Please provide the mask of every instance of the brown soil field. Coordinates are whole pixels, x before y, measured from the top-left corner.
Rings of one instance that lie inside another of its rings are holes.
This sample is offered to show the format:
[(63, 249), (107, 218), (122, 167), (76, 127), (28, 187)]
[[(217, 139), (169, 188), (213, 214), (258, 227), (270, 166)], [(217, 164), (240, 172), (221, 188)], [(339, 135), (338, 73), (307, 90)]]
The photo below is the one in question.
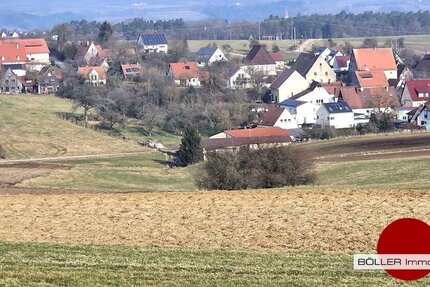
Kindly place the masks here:
[(319, 162), (329, 162), (352, 161), (361, 160), (384, 159), (396, 158), (417, 157), (430, 154), (430, 133), (417, 133), (419, 134), (400, 135), (389, 135), (385, 136), (381, 135), (377, 136), (354, 137), (343, 139), (335, 139), (327, 141), (315, 142), (308, 144), (304, 144), (299, 147), (308, 153)]
[(18, 189), (6, 189), (0, 196), (0, 240), (24, 242), (51, 242), (105, 244), (152, 245), (200, 248), (229, 248), (276, 249), (290, 251), (305, 251), (370, 252), (374, 251), (379, 234), (386, 225), (399, 218), (408, 217), (419, 218), (428, 222), (430, 218), (430, 210), (428, 206), (430, 194), (426, 192), (370, 190), (366, 191), (352, 190), (307, 189), (286, 189), (259, 191), (233, 192), (184, 192), (105, 194), (98, 193), (90, 194), (33, 194), (19, 193)]

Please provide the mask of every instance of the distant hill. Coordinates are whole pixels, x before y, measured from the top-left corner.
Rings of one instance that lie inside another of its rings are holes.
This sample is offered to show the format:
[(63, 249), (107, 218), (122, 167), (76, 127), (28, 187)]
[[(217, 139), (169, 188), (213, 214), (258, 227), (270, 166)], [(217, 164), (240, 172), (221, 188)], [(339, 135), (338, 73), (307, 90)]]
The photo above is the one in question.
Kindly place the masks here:
[(25, 13), (16, 13), (8, 11), (4, 11), (0, 10), (0, 29), (13, 30), (24, 30), (45, 29), (50, 28), (55, 25), (61, 23), (68, 22), (72, 20), (78, 20), (83, 18), (83, 16), (69, 12), (55, 14), (45, 15), (36, 15)]
[(271, 15), (285, 16), (287, 9), (289, 16), (317, 14), (335, 14), (343, 10), (353, 13), (359, 13), (365, 11), (414, 11), (430, 9), (430, 0), (344, 0), (340, 1), (322, 0), (317, 2), (308, 0), (237, 0), (233, 2), (229, 0), (209, 1), (161, 0), (154, 2), (135, 0), (105, 0), (101, 7), (100, 2), (92, 0), (77, 0), (73, 2), (64, 0), (51, 1), (39, 0), (19, 0), (14, 6), (8, 2), (0, 4), (0, 28), (17, 28), (26, 30), (49, 27), (57, 23), (80, 19), (95, 20), (108, 20), (114, 22), (136, 17), (140, 17), (151, 20), (181, 18), (185, 20), (196, 20), (211, 17), (223, 18), (230, 20), (260, 20)]

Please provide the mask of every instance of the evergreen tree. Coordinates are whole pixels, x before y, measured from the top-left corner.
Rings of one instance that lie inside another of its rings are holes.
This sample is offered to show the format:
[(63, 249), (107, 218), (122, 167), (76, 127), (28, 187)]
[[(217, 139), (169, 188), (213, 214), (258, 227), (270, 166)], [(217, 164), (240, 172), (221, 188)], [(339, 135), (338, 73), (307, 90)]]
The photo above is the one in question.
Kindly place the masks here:
[(203, 151), (201, 145), (201, 138), (196, 129), (192, 125), (188, 124), (184, 131), (184, 137), (182, 138), (180, 148), (178, 152), (178, 156), (179, 164), (185, 166), (196, 163), (203, 160)]
[(104, 21), (101, 26), (100, 29), (98, 37), (100, 42), (103, 43), (107, 42), (111, 37), (113, 33), (113, 30), (110, 23), (106, 21)]

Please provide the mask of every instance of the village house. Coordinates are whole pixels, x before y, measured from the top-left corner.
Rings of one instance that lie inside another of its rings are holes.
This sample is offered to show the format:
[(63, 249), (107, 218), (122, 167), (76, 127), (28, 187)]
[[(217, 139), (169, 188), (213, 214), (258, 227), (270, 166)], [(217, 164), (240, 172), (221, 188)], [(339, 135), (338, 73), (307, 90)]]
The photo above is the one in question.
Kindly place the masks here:
[(224, 82), (226, 87), (232, 89), (237, 89), (252, 88), (253, 84), (252, 85), (252, 80), (250, 75), (240, 67), (236, 67), (231, 69), (224, 74)]
[(413, 117), (408, 115), (413, 111), (417, 108), (412, 107), (400, 106), (402, 107), (398, 107), (395, 109), (396, 119), (399, 122), (408, 123), (411, 119)]
[(314, 82), (309, 89), (307, 89), (291, 97), (290, 98), (290, 99), (300, 101), (307, 102), (317, 106), (319, 106), (325, 103), (330, 103), (335, 102), (334, 95), (328, 93), (326, 89), (325, 88), (318, 85)]
[(261, 73), (266, 76), (272, 76), (276, 75), (276, 63), (271, 56), (264, 46), (258, 45), (254, 45), (250, 51), (247, 55), (244, 60), (244, 65), (242, 68), (251, 75), (255, 73)]
[(412, 72), (406, 65), (402, 64), (398, 64), (397, 67), (397, 72), (398, 78), (396, 79), (390, 79), (389, 81), (389, 85), (395, 88), (396, 88), (397, 91), (402, 92), (405, 86), (406, 81), (408, 81), (414, 78), (414, 76)]
[(386, 112), (384, 113), (392, 112), (394, 108), (396, 108), (400, 106), (396, 91), (393, 87), (385, 88), (381, 88), (365, 89), (363, 92), (355, 87), (350, 86), (348, 87), (341, 87), (337, 92), (338, 102), (346, 102), (350, 107), (357, 114), (361, 114), (368, 117), (373, 113)]
[(210, 66), (216, 62), (227, 62), (228, 60), (227, 58), (222, 51), (217, 47), (213, 47), (210, 46), (201, 48), (196, 52), (191, 52), (188, 57), (189, 62), (196, 62), (199, 67), (201, 67)]
[(352, 54), (349, 69), (349, 76), (351, 85), (359, 85), (359, 79), (356, 77), (362, 75), (359, 73), (365, 73), (361, 76), (365, 78), (369, 77), (372, 78), (377, 78), (379, 83), (383, 73), (387, 82), (391, 79), (397, 79), (397, 66), (392, 49), (390, 48), (363, 48), (361, 49), (354, 49)]
[(0, 85), (0, 91), (1, 93), (12, 94), (18, 94), (23, 92), (24, 90), (24, 86), (20, 77), (19, 77), (9, 68), (1, 74)]
[(11, 39), (7, 38), (0, 40), (0, 62), (2, 66), (17, 65), (15, 64), (25, 65), (25, 69), (31, 71), (39, 71), (45, 66), (50, 64), (50, 60), (49, 58), (50, 54), (48, 46), (44, 39)]
[(278, 103), (283, 101), (309, 88), (309, 84), (307, 80), (301, 75), (296, 71), (292, 69), (285, 69), (275, 80), (270, 86), (271, 92), (273, 98), (273, 102)]
[(282, 129), (294, 129), (298, 128), (298, 124), (294, 116), (285, 108), (278, 107), (268, 106), (265, 111), (260, 115), (260, 119), (258, 125), (262, 127), (278, 127)]
[(167, 76), (173, 80), (177, 86), (186, 87), (201, 87), (201, 82), (207, 80), (209, 76), (206, 72), (200, 71), (197, 65), (197, 63), (193, 62), (181, 62), (177, 63), (170, 63), (168, 73), (167, 71)]
[(333, 71), (337, 73), (347, 73), (349, 70), (349, 66), (351, 58), (351, 56), (337, 56), (334, 58), (333, 65)]
[(275, 62), (276, 64), (276, 69), (277, 71), (281, 71), (285, 69), (285, 58), (282, 52), (280, 51), (279, 51), (275, 53), (270, 53), (270, 55)]
[(63, 74), (61, 70), (57, 68), (51, 67), (44, 67), (40, 72), (38, 76), (37, 86), (37, 90), (38, 94), (48, 94), (57, 92), (58, 90), (62, 84)]
[(430, 100), (430, 79), (419, 79), (413, 80), (406, 81), (405, 86), (400, 101), (403, 106), (418, 107), (423, 104)]
[(321, 46), (322, 47), (318, 47), (314, 48), (313, 52), (312, 53), (316, 56), (320, 56), (324, 59), (325, 59), (329, 56), (332, 51), (332, 50), (327, 47)]
[(104, 49), (99, 45), (94, 44), (94, 42), (87, 41), (81, 43), (74, 57), (75, 60), (82, 66), (103, 66), (106, 70), (110, 68), (109, 63), (111, 55), (111, 49)]
[(426, 103), (421, 105), (410, 112), (410, 116), (411, 114), (412, 116), (410, 123), (422, 128), (428, 131), (430, 131), (430, 102), (426, 102)]
[(168, 43), (164, 34), (160, 33), (143, 33), (139, 35), (137, 42), (137, 46), (141, 49), (147, 53), (167, 53), (168, 51)]
[(302, 101), (292, 100), (293, 99), (288, 99), (278, 104), (278, 106), (282, 108), (286, 108), (294, 118), (297, 123), (299, 128), (308, 128), (313, 126), (316, 122), (316, 112), (319, 107), (310, 103)]
[(132, 80), (136, 77), (142, 76), (142, 69), (140, 64), (138, 63), (134, 64), (122, 64), (121, 67), (121, 71), (123, 79), (128, 81)]
[(343, 102), (336, 102), (334, 103), (325, 103), (318, 109), (317, 114), (317, 118), (316, 122), (323, 127), (332, 127), (337, 129), (348, 128), (352, 128), (354, 125), (354, 113), (347, 103)]
[(92, 58), (97, 56), (98, 52), (98, 50), (94, 42), (86, 41), (84, 42), (83, 42), (78, 46), (77, 51), (74, 57), (74, 60), (83, 63), (87, 64)]
[(99, 86), (106, 85), (106, 83), (107, 77), (105, 68), (101, 66), (96, 66), (92, 67), (79, 67), (78, 70), (78, 75), (79, 75), (85, 79), (85, 82), (95, 86)]
[(336, 81), (336, 74), (325, 60), (321, 56), (308, 53), (301, 53), (294, 63), (291, 68), (296, 71), (300, 74), (310, 83), (314, 81), (321, 83), (330, 83)]

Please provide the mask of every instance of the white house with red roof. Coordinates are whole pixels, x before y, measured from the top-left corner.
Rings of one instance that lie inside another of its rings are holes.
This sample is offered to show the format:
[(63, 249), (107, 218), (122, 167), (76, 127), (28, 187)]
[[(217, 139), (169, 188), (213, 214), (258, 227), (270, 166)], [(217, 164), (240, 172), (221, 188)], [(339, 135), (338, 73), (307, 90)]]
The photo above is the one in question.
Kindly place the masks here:
[(96, 66), (92, 67), (79, 67), (77, 73), (84, 78), (86, 82), (90, 84), (95, 86), (106, 85), (106, 83), (107, 77), (105, 68), (102, 66)]
[(167, 71), (167, 76), (173, 80), (176, 85), (183, 87), (201, 87), (201, 81), (205, 80), (209, 77), (208, 73), (199, 70), (198, 66), (196, 62), (179, 62), (177, 63), (170, 63), (168, 73)]
[(412, 80), (406, 81), (405, 87), (401, 96), (400, 102), (403, 106), (418, 107), (426, 102), (430, 101), (430, 79), (418, 79), (416, 80)]
[(45, 66), (50, 64), (50, 58), (49, 60), (50, 52), (48, 46), (45, 40), (40, 38), (36, 39), (22, 39), (9, 38), (5, 39), (0, 39), (0, 61), (1, 65), (5, 66), (12, 65), (25, 65), (28, 70), (34, 70), (39, 71)]

